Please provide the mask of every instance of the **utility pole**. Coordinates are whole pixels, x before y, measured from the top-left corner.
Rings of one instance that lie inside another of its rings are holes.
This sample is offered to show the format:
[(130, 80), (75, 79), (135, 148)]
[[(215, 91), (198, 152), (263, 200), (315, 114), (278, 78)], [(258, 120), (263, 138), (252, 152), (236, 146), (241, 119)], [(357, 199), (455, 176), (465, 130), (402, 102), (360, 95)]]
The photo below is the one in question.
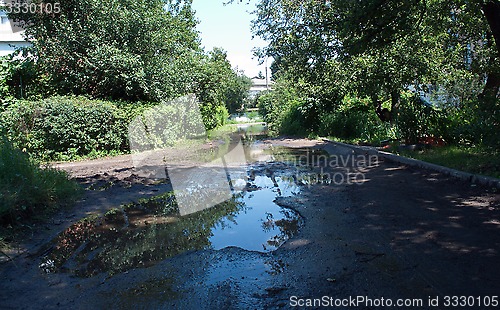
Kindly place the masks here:
[(269, 89), (268, 84), (268, 57), (266, 56), (265, 74), (266, 78), (266, 90), (268, 90)]

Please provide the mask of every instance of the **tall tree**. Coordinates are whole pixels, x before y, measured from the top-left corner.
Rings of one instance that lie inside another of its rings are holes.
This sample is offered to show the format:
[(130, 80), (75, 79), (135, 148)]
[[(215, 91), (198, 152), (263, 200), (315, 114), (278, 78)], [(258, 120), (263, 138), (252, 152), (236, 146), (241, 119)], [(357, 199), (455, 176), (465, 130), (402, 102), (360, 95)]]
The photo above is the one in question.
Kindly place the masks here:
[[(89, 94), (95, 97), (106, 97), (128, 99), (143, 99), (156, 100), (184, 93), (189, 86), (188, 74), (195, 56), (201, 52), (198, 35), (195, 29), (196, 23), (190, 1), (134, 0), (73, 0), (61, 2), (58, 10), (54, 10), (54, 6), (37, 6), (37, 13), (11, 13), (11, 17), (25, 25), (26, 36), (34, 44), (30, 51), (42, 73), (46, 74), (59, 93)], [(42, 1), (35, 0), (35, 4)]]
[(380, 110), (379, 97), (390, 97), (395, 108), (398, 104), (400, 91), (412, 84), (417, 86), (436, 83), (445, 78), (454, 70), (466, 70), (475, 74), (477, 79), (481, 79), (486, 73), (487, 79), (482, 93), (494, 97), (498, 92), (498, 46), (494, 40), (499, 18), (497, 9), (499, 1), (437, 0), (414, 0), (410, 1), (396, 0), (301, 0), (297, 1), (275, 0), (261, 0), (257, 2), (256, 17), (253, 26), (254, 33), (269, 42), (269, 47), (260, 51), (261, 55), (270, 55), (276, 59), (273, 69), (278, 76), (287, 70), (295, 74), (295, 79), (304, 78), (310, 80), (323, 75), (318, 73), (332, 67), (327, 63), (337, 63), (344, 69), (337, 72), (338, 81), (344, 78), (348, 90), (354, 91), (360, 95), (372, 97), (376, 108)]

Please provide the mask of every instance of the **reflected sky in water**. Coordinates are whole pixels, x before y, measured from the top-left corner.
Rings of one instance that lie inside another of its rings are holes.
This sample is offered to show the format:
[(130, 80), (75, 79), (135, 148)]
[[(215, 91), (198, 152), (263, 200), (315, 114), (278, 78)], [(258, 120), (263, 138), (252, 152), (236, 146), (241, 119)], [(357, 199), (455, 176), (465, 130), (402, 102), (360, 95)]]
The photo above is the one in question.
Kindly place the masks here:
[(243, 197), (237, 199), (246, 206), (243, 212), (239, 213), (231, 219), (225, 218), (212, 229), (213, 236), (209, 239), (213, 249), (221, 249), (228, 246), (234, 246), (253, 251), (271, 251), (276, 249), (296, 232), (301, 221), (298, 214), (294, 211), (280, 207), (272, 202), (275, 198), (281, 196), (285, 197), (297, 194), (300, 190), (298, 186), (292, 182), (286, 181), (279, 177), (256, 176), (254, 181), (250, 181), (248, 186), (257, 190), (248, 191), (243, 193)]

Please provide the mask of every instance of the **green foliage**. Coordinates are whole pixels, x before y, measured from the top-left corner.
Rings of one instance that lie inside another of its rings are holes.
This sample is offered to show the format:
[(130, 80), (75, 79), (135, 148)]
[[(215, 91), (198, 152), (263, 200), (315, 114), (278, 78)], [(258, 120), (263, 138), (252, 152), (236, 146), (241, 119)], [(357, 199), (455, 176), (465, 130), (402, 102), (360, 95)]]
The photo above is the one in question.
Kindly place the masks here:
[(280, 121), (279, 131), (284, 134), (297, 135), (302, 135), (306, 134), (305, 128), (306, 119), (300, 101), (293, 100), (289, 102), (288, 101), (288, 105), (284, 111), (280, 116), (279, 123)]
[(195, 27), (196, 23), (189, 1), (166, 6), (165, 1), (160, 0), (148, 1), (143, 0), (137, 1), (124, 0), (86, 1), (79, 0), (60, 3), (61, 12), (54, 15), (23, 13), (11, 14), (11, 18), (23, 21), (26, 25), (26, 35), (34, 45), (29, 50), (31, 54), (24, 63), (35, 63), (34, 72), (42, 72), (48, 75), (51, 89), (59, 94), (86, 94), (95, 97), (131, 100), (144, 99), (156, 101), (185, 94), (193, 74), (192, 63), (201, 51)]
[(247, 78), (232, 70), (225, 51), (219, 48), (216, 48), (209, 53), (209, 58), (202, 61), (197, 74), (195, 86), (193, 91), (201, 103), (201, 111), (206, 129), (210, 130), (222, 125), (227, 121), (228, 115), (228, 110), (241, 105), (246, 97), (250, 84), (245, 82)]
[(48, 160), (64, 160), (92, 154), (105, 154), (120, 151), (125, 151), (127, 147), (127, 115), (110, 102), (95, 101), (82, 97), (53, 97), (40, 101), (21, 101), (8, 107), (6, 111), (2, 113), (2, 123), (8, 137), (13, 140), (16, 146), (41, 159)]
[(172, 101), (162, 103), (151, 109), (146, 110), (138, 117), (131, 122), (128, 127), (129, 138), (131, 141), (131, 151), (145, 151), (153, 149), (160, 149), (173, 146), (180, 142), (185, 144), (187, 140), (195, 137), (199, 137), (205, 134), (202, 117), (197, 109), (198, 105), (194, 96), (185, 96)]
[(323, 114), (320, 118), (320, 123), (319, 134), (326, 136), (331, 136), (345, 140), (359, 139), (363, 141), (378, 143), (383, 140), (391, 137), (387, 125), (382, 123), (371, 109), (367, 100), (360, 100), (353, 98), (345, 97), (339, 110)]
[[(84, 97), (65, 97), (58, 96), (36, 101), (19, 101), (7, 107), (5, 111), (1, 112), (0, 132), (9, 137), (17, 147), (27, 152), (35, 158), (42, 160), (74, 160), (84, 158), (93, 158), (129, 152), (129, 129), (134, 136), (134, 127), (130, 127), (131, 122), (140, 116), (148, 120), (148, 127), (160, 129), (162, 132), (154, 132), (159, 137), (174, 137), (168, 141), (159, 141), (152, 147), (163, 147), (170, 146), (177, 142), (176, 137), (185, 137), (190, 134), (199, 134), (204, 132), (205, 128), (200, 126), (204, 120), (196, 118), (197, 113), (193, 110), (183, 110), (184, 104), (177, 104), (180, 99), (163, 103), (145, 102), (137, 102), (133, 103), (122, 101), (115, 102), (89, 99)], [(224, 125), (229, 117), (229, 113), (223, 104), (210, 106), (214, 110), (209, 112), (203, 110), (207, 105), (201, 106), (202, 112), (202, 119), (206, 115), (211, 115), (208, 119), (211, 123), (212, 129)], [(165, 119), (179, 119), (173, 122), (176, 126), (165, 126)], [(184, 128), (191, 128), (198, 131), (194, 133), (186, 132)], [(144, 147), (148, 147), (150, 142), (146, 141)]]
[(78, 193), (80, 189), (76, 183), (68, 180), (67, 174), (61, 171), (49, 168), (40, 168), (39, 164), (29, 158), (29, 156), (13, 146), (5, 137), (0, 137), (0, 221), (4, 223), (12, 223), (24, 218), (39, 215), (48, 209), (54, 208), (59, 206), (66, 201), (71, 201)]
[(304, 128), (304, 123), (305, 119), (300, 108), (303, 104), (304, 100), (298, 96), (296, 90), (285, 83), (278, 82), (274, 91), (266, 92), (259, 96), (258, 101), (259, 114), (263, 116), (264, 121), (267, 122), (269, 130), (271, 134), (301, 134), (305, 133)]
[(228, 88), (225, 94), (225, 100), (226, 106), (228, 110), (231, 114), (242, 111), (242, 107), (245, 108), (244, 105), (247, 99), (248, 95), (252, 82), (250, 78), (242, 74), (237, 74), (230, 79), (228, 84)]
[(2, 64), (2, 76), (4, 80), (4, 97), (3, 101), (5, 106), (6, 106), (13, 102), (15, 98), (20, 99), (25, 99), (36, 100), (55, 94), (55, 89), (51, 86), (50, 76), (41, 70), (32, 54), (29, 53), (29, 49), (21, 49), (15, 53), (4, 58)]
[(229, 118), (229, 113), (225, 106), (219, 106), (216, 111), (217, 127), (218, 127), (222, 126), (226, 124)]
[(491, 149), (500, 149), (500, 137), (497, 132), (500, 132), (500, 100), (485, 101), (473, 100), (468, 101), (461, 107), (454, 107), (449, 109), (453, 112), (449, 114), (450, 129), (454, 136), (455, 141), (463, 144), (480, 146), (481, 145)]
[[(195, 27), (197, 23), (190, 1), (172, 0), (137, 1), (123, 0), (88, 1), (78, 0), (60, 3), (61, 12), (53, 15), (49, 14), (13, 13), (10, 17), (24, 22), (28, 39), (33, 43), (33, 47), (20, 51), (24, 56), (8, 64), (10, 73), (7, 78), (9, 94), (20, 99), (37, 100), (56, 95), (83, 95), (93, 99), (159, 102), (170, 100), (194, 93), (200, 101), (206, 129), (211, 129), (224, 123), (227, 112), (223, 107), (233, 110), (243, 104), (250, 86), (250, 79), (232, 69), (224, 51), (217, 48), (209, 53), (204, 53)], [(0, 92), (3, 85), (0, 81)]]
[[(259, 101), (260, 110), (278, 131), (298, 123), (304, 132), (335, 136), (345, 139), (358, 139), (372, 141), (384, 139), (402, 139), (409, 143), (416, 143), (421, 137), (432, 136), (442, 138), (449, 142), (482, 145), (498, 148), (500, 123), (498, 94), (500, 86), (499, 70), (500, 66), (500, 26), (496, 21), (500, 20), (500, 1), (405, 1), (399, 0), (331, 1), (302, 0), (298, 1), (258, 0), (253, 25), (253, 33), (270, 43), (258, 52), (259, 57), (274, 57), (274, 62), (271, 66), (273, 77), (293, 93), (292, 97), (280, 88)], [(417, 91), (433, 89), (434, 101), (433, 106), (427, 106), (405, 93), (411, 87)], [(354, 104), (342, 98), (369, 98), (370, 102)], [(295, 101), (301, 102), (290, 109), (283, 103)], [(392, 122), (383, 124), (376, 118), (377, 113), (380, 118)], [(387, 113), (381, 111), (386, 107)]]
[(9, 78), (10, 78), (10, 71), (9, 64), (8, 60), (3, 57), (1, 58), (0, 59), (0, 99), (1, 97), (0, 106), (0, 111), (7, 106), (9, 102), (8, 98), (11, 97), (10, 89), (7, 83)]
[(425, 104), (419, 97), (408, 95), (403, 98), (402, 106), (398, 111), (397, 122), (397, 126), (400, 134), (400, 138), (404, 140), (407, 144), (413, 144), (418, 143), (419, 138), (432, 136), (442, 138), (448, 138), (449, 136), (446, 131), (449, 129), (448, 124), (448, 120), (444, 111), (439, 110), (432, 106)]
[(500, 178), (500, 155), (497, 149), (495, 152), (488, 148), (473, 146), (446, 146), (444, 147), (426, 149), (422, 151), (405, 151), (401, 150), (397, 151), (401, 155), (429, 162), (436, 164), (471, 173), (480, 174)]

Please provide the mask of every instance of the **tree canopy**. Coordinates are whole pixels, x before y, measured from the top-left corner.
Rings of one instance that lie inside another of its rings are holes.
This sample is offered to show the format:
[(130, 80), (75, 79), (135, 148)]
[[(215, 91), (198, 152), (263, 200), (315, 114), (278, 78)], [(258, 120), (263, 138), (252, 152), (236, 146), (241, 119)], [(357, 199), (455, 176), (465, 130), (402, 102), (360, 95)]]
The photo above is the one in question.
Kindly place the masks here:
[(269, 46), (259, 51), (261, 55), (273, 56), (276, 61), (273, 66), (275, 77), (290, 70), (295, 78), (305, 78), (314, 83), (322, 83), (315, 78), (322, 76), (321, 71), (331, 71), (331, 67), (341, 66), (345, 76), (337, 76), (336, 80), (341, 83), (344, 77), (349, 90), (373, 97), (379, 97), (377, 93), (394, 94), (410, 85), (420, 86), (439, 82), (450, 74), (450, 70), (462, 70), (474, 74), (477, 79), (488, 78), (482, 93), (494, 96), (498, 93), (500, 82), (497, 77), (498, 73), (499, 54), (497, 41), (500, 16), (500, 1), (468, 1), (464, 0), (444, 1), (415, 0), (411, 1), (393, 0), (369, 0), (365, 1), (349, 0), (304, 0), (296, 1), (274, 0), (257, 0), (256, 18), (253, 23), (254, 33), (269, 42)]
[[(230, 100), (240, 100), (250, 86), (238, 84), (241, 79), (240, 74), (232, 69), (224, 51), (217, 49), (207, 54), (202, 48), (196, 28), (197, 22), (190, 0), (73, 0), (61, 2), (58, 12), (49, 12), (39, 8), (39, 12), (11, 13), (10, 17), (24, 26), (27, 39), (33, 43), (32, 47), (24, 50), (26, 58), (21, 63), (30, 63), (29, 70), (19, 70), (13, 80), (14, 86), (23, 89), (24, 98), (33, 95), (69, 94), (86, 95), (95, 98), (116, 99), (134, 101), (140, 100), (153, 101), (167, 100), (190, 93), (196, 93), (205, 111), (207, 127), (212, 128), (223, 122), (215, 116), (225, 105), (236, 104)], [(234, 93), (238, 93), (239, 98), (234, 98)]]

